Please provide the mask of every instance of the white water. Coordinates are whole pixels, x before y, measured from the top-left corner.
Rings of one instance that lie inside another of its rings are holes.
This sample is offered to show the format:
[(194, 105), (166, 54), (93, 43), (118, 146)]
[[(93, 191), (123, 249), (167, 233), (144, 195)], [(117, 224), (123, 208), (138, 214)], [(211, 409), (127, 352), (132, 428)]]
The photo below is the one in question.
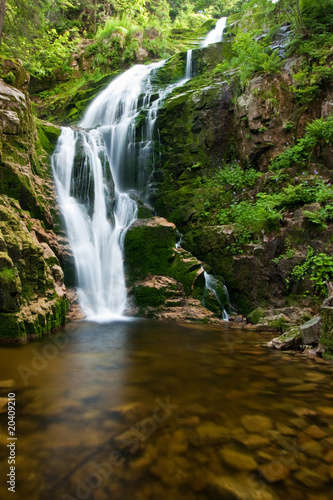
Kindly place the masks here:
[(229, 316), (221, 300), (217, 291), (217, 286), (223, 287), (224, 294), (226, 295), (228, 303), (228, 307), (230, 304), (229, 298), (229, 294), (227, 289), (226, 286), (220, 283), (218, 284), (216, 280), (216, 278), (205, 271), (204, 273), (205, 281), (205, 285), (206, 289), (208, 289), (212, 291), (221, 307), (222, 311), (222, 319), (226, 321), (230, 320), (229, 319)]
[[(102, 321), (122, 316), (126, 306), (126, 292), (123, 259), (123, 241), (126, 230), (137, 217), (137, 205), (130, 195), (133, 190), (140, 194), (147, 189), (148, 175), (144, 168), (135, 168), (135, 155), (139, 156), (139, 163), (144, 162), (150, 149), (157, 108), (155, 103), (150, 104), (152, 89), (149, 77), (152, 71), (164, 62), (145, 66), (141, 65), (135, 66), (117, 78), (93, 101), (82, 121), (80, 127), (90, 130), (63, 128), (52, 162), (61, 210), (65, 220), (69, 241), (75, 260), (80, 304), (88, 319)], [(148, 108), (145, 130), (141, 142), (135, 147), (135, 121), (141, 109)]]
[(208, 45), (222, 41), (224, 29), (225, 29), (227, 20), (227, 17), (223, 17), (217, 21), (215, 28), (209, 32), (203, 41), (201, 45), (201, 47), (207, 47)]
[[(63, 128), (56, 150), (52, 158), (52, 165), (60, 206), (65, 222), (69, 241), (75, 261), (79, 300), (83, 311), (89, 320), (104, 321), (121, 317), (125, 311), (127, 298), (123, 260), (123, 247), (126, 230), (137, 217), (137, 204), (133, 196), (147, 203), (150, 186), (150, 179), (154, 166), (153, 136), (159, 105), (173, 89), (183, 84), (192, 77), (192, 49), (187, 54), (185, 78), (162, 89), (154, 89), (151, 76), (166, 61), (145, 65), (136, 65), (112, 81), (106, 89), (99, 94), (89, 107), (78, 129)], [(139, 121), (141, 138), (137, 137)]]
[(187, 51), (186, 66), (186, 71), (185, 76), (186, 80), (188, 80), (192, 78), (192, 53), (193, 53), (192, 49), (191, 49)]

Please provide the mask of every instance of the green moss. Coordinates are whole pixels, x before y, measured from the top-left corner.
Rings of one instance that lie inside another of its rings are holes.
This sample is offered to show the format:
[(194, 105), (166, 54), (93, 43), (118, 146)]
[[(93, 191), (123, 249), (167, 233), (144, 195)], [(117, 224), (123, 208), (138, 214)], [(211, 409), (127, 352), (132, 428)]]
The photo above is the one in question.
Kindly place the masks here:
[(322, 354), (322, 358), (325, 360), (333, 362), (333, 349), (332, 351), (328, 350), (326, 351)]
[(251, 312), (246, 318), (249, 323), (254, 324), (258, 324), (260, 320), (264, 317), (264, 312), (266, 311), (262, 308), (257, 308)]
[(36, 122), (38, 136), (41, 146), (48, 154), (52, 154), (58, 139), (61, 133), (61, 129), (51, 124), (41, 120), (37, 119)]
[(140, 308), (151, 307), (157, 307), (161, 306), (165, 303), (166, 297), (166, 291), (164, 288), (158, 289), (151, 287), (141, 285), (133, 287), (136, 303)]
[[(143, 278), (148, 274), (167, 275), (167, 271), (170, 265), (170, 261), (173, 257), (176, 240), (176, 230), (170, 225), (151, 225), (133, 225), (126, 233), (124, 245), (124, 251), (126, 258), (125, 262), (130, 283), (137, 279)], [(147, 218), (142, 221), (147, 221)]]
[(22, 318), (21, 314), (16, 314), (0, 313), (0, 339), (4, 340), (25, 338), (26, 332), (24, 322)]

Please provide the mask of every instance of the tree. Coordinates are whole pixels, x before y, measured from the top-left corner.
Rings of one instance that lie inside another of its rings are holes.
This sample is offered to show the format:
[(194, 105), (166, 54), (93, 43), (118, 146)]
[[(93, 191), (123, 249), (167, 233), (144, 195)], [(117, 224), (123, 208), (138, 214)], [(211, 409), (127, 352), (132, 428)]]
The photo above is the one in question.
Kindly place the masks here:
[(0, 9), (0, 46), (1, 44), (1, 43), (3, 27), (5, 12), (6, 0), (1, 0)]

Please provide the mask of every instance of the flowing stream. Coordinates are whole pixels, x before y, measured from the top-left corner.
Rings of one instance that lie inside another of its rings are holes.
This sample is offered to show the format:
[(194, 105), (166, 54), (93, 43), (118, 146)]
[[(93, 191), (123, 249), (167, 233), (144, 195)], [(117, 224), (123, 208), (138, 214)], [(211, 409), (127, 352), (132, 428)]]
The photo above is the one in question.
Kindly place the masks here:
[[(156, 71), (164, 65), (165, 61), (144, 65), (136, 65), (113, 80), (106, 89), (99, 94), (89, 107), (78, 128), (63, 128), (52, 161), (53, 170), (60, 206), (65, 222), (68, 237), (75, 261), (79, 301), (87, 319), (103, 322), (123, 316), (127, 300), (123, 261), (123, 244), (126, 231), (137, 215), (137, 199), (147, 203), (150, 189), (150, 177), (154, 168), (153, 136), (159, 107), (167, 95), (176, 87), (182, 85), (192, 77), (192, 49), (187, 54), (185, 76), (178, 82), (158, 90), (152, 82)], [(212, 40), (217, 39), (216, 27), (213, 31)], [(219, 21), (218, 32), (222, 29)], [(208, 40), (205, 45), (212, 43)]]

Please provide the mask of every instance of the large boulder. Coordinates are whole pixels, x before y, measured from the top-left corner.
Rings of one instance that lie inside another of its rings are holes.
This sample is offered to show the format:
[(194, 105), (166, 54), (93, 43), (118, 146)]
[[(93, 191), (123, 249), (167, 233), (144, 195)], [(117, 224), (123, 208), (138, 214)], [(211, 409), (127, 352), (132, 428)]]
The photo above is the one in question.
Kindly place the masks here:
[[(205, 277), (201, 262), (186, 250), (176, 247), (177, 236), (174, 224), (160, 217), (154, 217), (147, 219), (140, 219), (131, 225), (125, 236), (124, 247), (127, 280), (130, 290), (130, 294), (134, 299), (137, 315), (168, 319), (202, 321), (211, 321), (214, 317), (214, 313), (202, 306), (201, 301), (205, 288)], [(221, 317), (222, 312), (214, 304), (217, 315)]]

